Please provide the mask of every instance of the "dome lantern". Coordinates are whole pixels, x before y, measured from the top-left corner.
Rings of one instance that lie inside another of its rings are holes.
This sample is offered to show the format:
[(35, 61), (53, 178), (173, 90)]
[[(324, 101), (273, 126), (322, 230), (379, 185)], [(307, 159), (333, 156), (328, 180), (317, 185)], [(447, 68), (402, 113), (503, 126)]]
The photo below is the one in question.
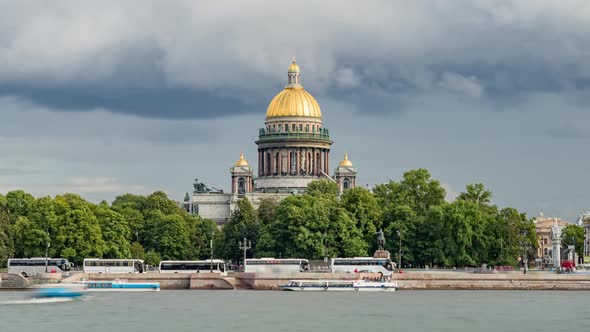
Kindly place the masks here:
[(239, 160), (233, 165), (237, 167), (249, 166), (249, 163), (245, 160), (243, 152), (242, 153), (241, 151)]
[(339, 167), (351, 167), (353, 166), (352, 162), (348, 159), (348, 153), (346, 152), (345, 151), (344, 158), (339, 164)]
[(300, 70), (294, 56), (292, 62), (288, 69), (288, 84), (283, 91), (282, 91), (273, 98), (268, 107), (266, 115), (267, 119), (274, 117), (306, 117), (319, 118), (321, 121), (321, 110), (315, 98), (304, 89), (303, 88), (300, 83)]

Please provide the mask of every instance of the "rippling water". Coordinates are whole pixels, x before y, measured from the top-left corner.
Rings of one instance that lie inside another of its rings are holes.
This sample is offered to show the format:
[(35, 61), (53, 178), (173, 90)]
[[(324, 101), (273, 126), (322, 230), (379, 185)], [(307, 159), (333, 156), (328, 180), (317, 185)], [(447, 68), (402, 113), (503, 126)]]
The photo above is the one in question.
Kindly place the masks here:
[(436, 331), (568, 331), (573, 332), (590, 331), (590, 292), (524, 291), (402, 291), (395, 293), (308, 293), (269, 291), (162, 291), (158, 293), (95, 293), (83, 299), (63, 302), (32, 301), (28, 299), (29, 292), (0, 292), (0, 331), (98, 331), (105, 332), (128, 331), (157, 332), (194, 331)]

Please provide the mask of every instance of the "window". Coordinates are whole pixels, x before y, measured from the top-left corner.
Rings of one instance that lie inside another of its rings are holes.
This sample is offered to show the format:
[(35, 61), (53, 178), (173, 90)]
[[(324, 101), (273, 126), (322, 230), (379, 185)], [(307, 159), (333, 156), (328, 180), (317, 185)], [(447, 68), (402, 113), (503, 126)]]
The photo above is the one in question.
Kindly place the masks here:
[(349, 189), (350, 187), (350, 180), (347, 178), (346, 177), (343, 181), (343, 189)]
[(277, 174), (279, 173), (279, 167), (280, 159), (280, 155), (278, 151), (275, 156), (275, 162), (274, 173)]
[(289, 127), (287, 123), (284, 124), (285, 132), (288, 132), (289, 131)]
[(292, 131), (296, 131), (296, 124), (292, 124)]
[(290, 155), (290, 173), (292, 174), (296, 174), (297, 168), (297, 155), (295, 152), (291, 152)]
[(303, 131), (303, 125), (301, 124), (299, 124), (299, 131)]
[(245, 184), (245, 179), (243, 178), (239, 178), (238, 181), (238, 194), (245, 194), (245, 189), (246, 191)]

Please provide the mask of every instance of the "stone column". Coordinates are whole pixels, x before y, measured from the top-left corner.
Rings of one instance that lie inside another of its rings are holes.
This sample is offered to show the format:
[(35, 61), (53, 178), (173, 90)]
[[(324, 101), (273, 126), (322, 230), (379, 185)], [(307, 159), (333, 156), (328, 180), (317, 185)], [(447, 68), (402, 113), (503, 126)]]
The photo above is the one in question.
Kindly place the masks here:
[(561, 227), (557, 225), (553, 225), (551, 231), (551, 239), (553, 255), (553, 267), (557, 269), (561, 267), (561, 232)]

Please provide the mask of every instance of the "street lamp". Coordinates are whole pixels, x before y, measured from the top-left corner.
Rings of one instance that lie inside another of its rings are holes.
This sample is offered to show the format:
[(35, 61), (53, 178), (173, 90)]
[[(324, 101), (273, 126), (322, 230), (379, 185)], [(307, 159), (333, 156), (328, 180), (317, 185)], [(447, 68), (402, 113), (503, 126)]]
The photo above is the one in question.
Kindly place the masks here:
[(252, 243), (251, 245), (251, 241), (247, 241), (246, 237), (244, 237), (243, 240), (243, 242), (238, 241), (239, 249), (243, 250), (243, 262), (244, 272), (245, 270), (246, 262), (246, 258), (247, 250), (251, 249)]
[(521, 242), (523, 249), (523, 259), (522, 259), (524, 267), (523, 270), (523, 274), (526, 274), (527, 272), (528, 256), (527, 258), (528, 246), (528, 239), (526, 238), (528, 234), (529, 233), (525, 230), (522, 234), (522, 238)]
[(215, 234), (215, 233), (213, 230), (211, 234), (210, 245), (210, 271), (212, 274), (213, 270), (213, 238)]
[(399, 242), (398, 257), (398, 270), (401, 270), (401, 261), (403, 253), (402, 248), (401, 235), (401, 231), (399, 230), (397, 230), (397, 234)]
[(45, 273), (48, 273), (48, 250), (50, 246), (50, 242), (48, 240), (46, 244), (45, 257)]
[(542, 234), (541, 237), (541, 270), (545, 270), (545, 245), (544, 240), (545, 242), (545, 236), (544, 238)]

